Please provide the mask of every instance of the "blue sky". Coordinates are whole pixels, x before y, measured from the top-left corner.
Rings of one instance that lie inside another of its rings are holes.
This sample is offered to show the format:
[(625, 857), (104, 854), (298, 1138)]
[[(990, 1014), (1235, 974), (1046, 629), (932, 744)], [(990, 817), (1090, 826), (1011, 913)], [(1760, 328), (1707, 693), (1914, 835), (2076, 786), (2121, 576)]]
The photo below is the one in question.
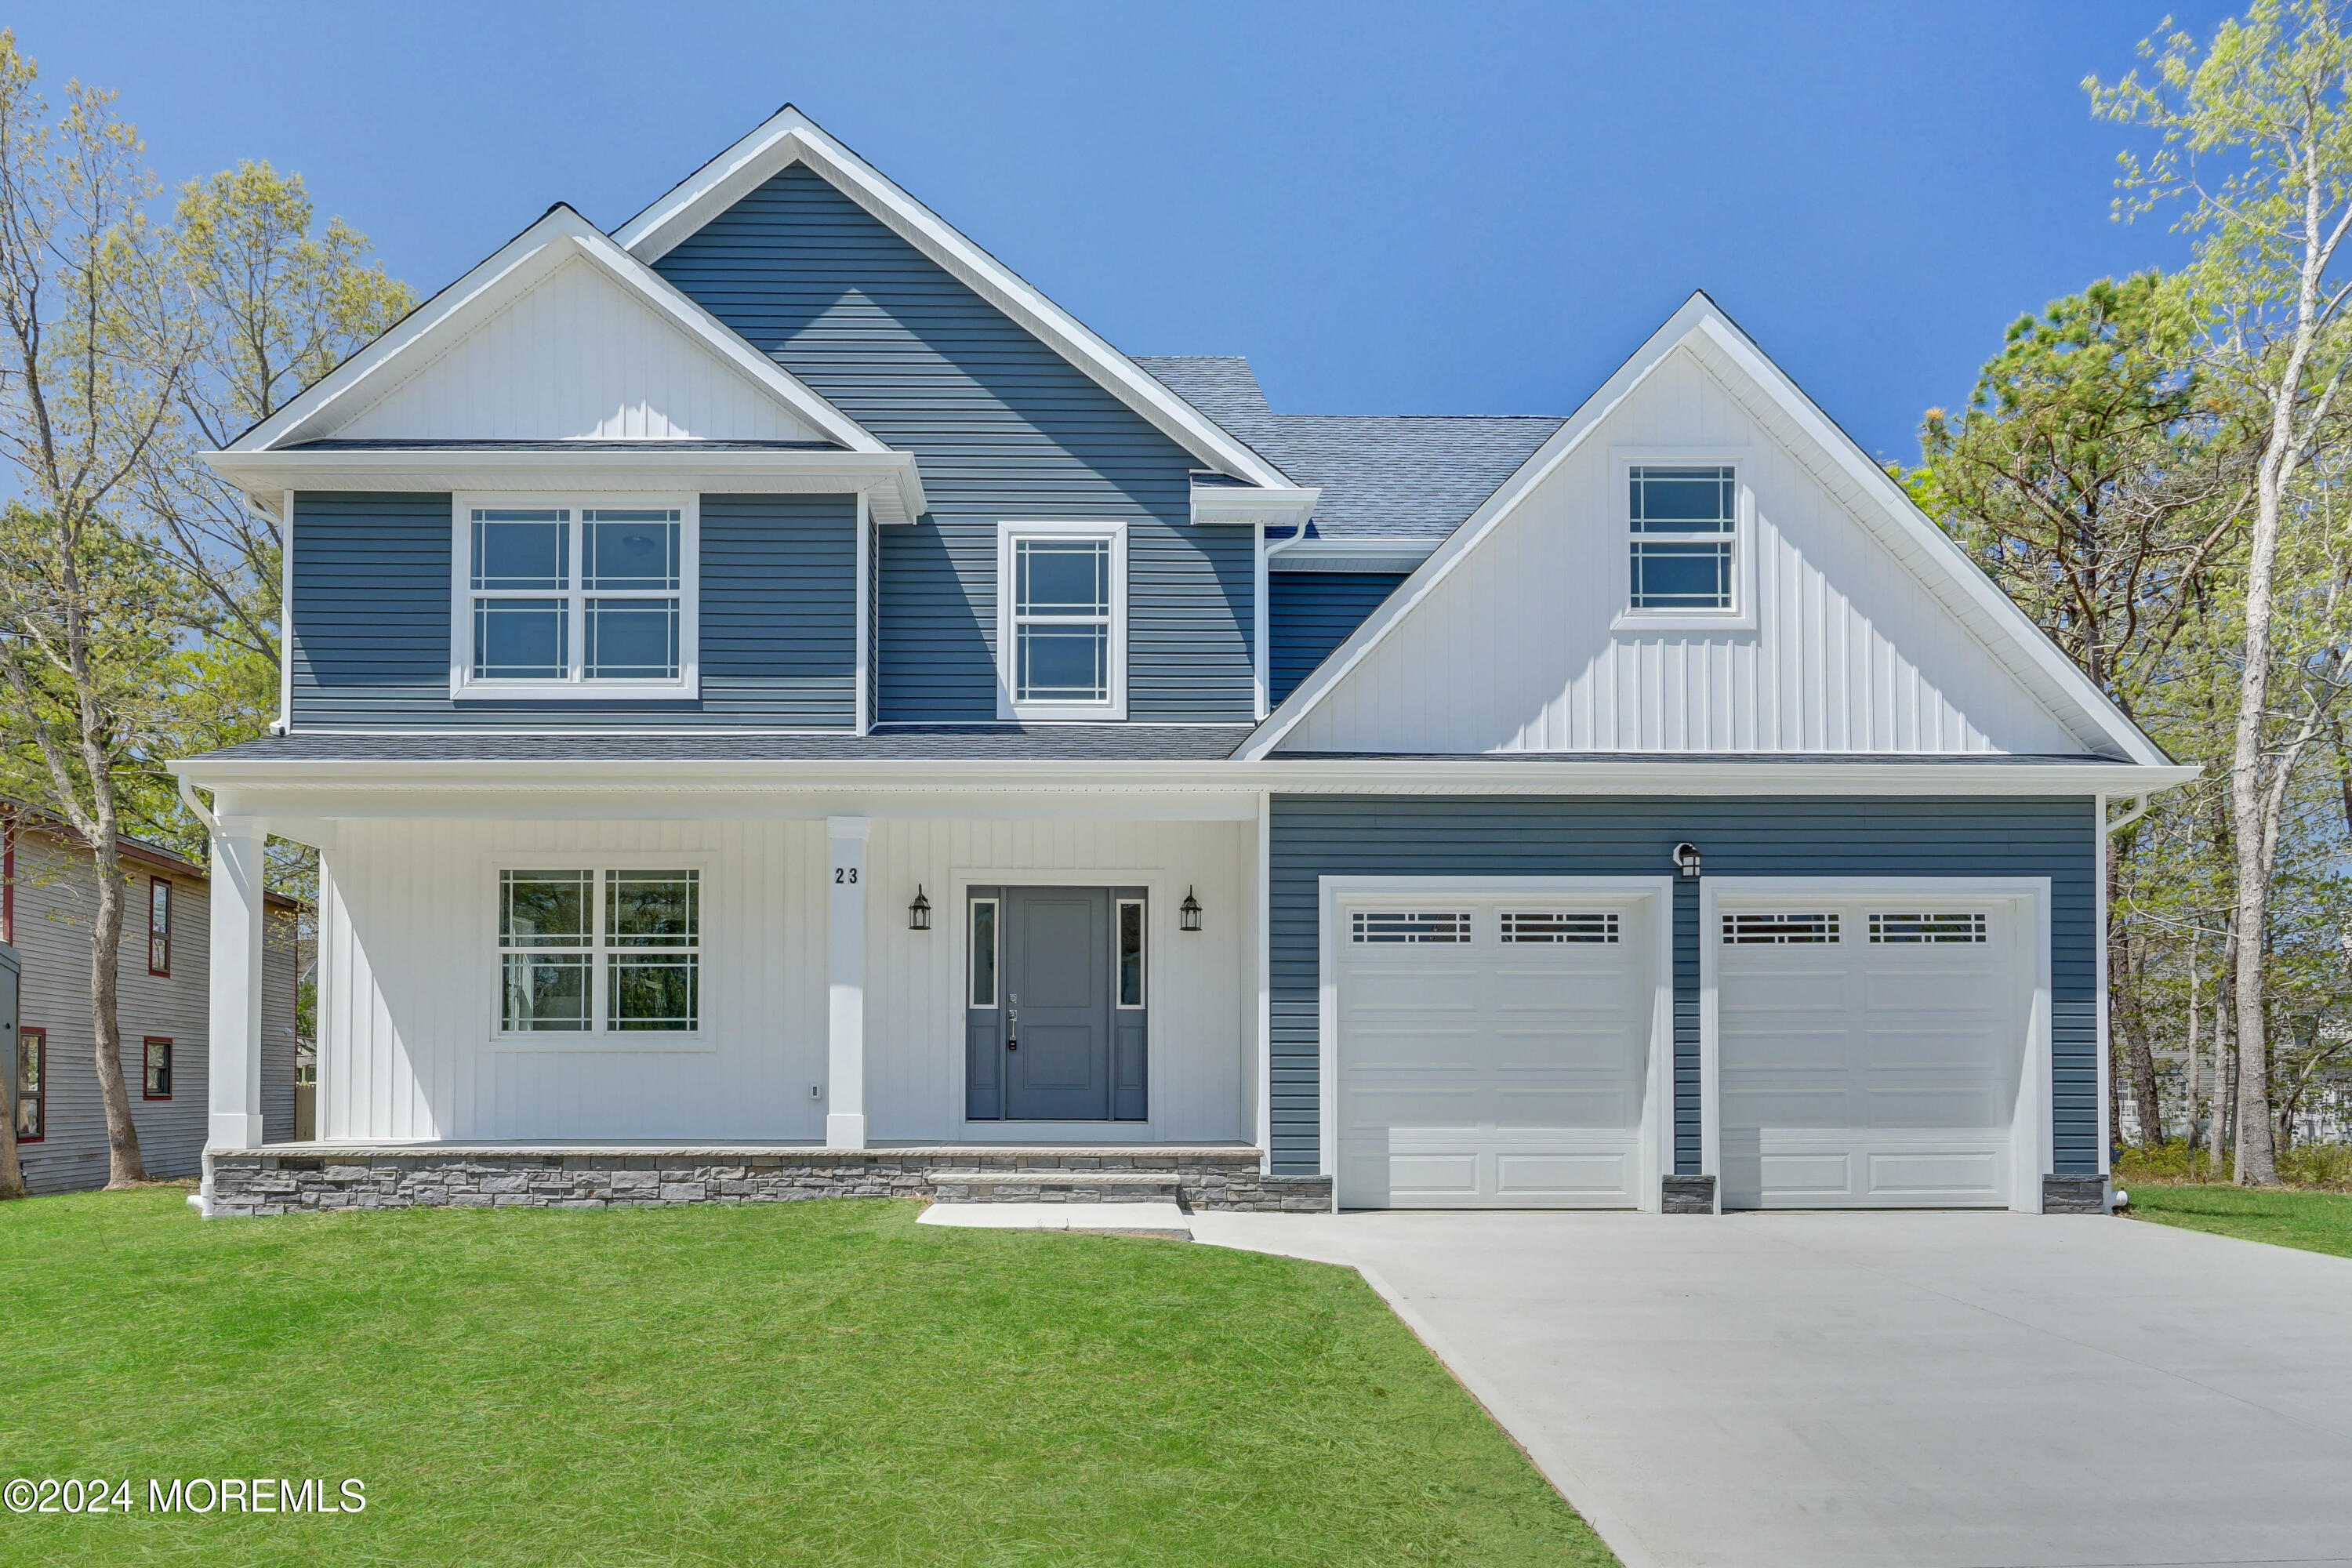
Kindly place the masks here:
[(2160, 222), (2110, 222), (2114, 157), (2131, 133), (2090, 120), (2080, 79), (2129, 68), (2137, 43), (2167, 14), (2202, 37), (2231, 6), (2126, 3), (1453, 5), (595, 4), (474, 0), (469, 4), (130, 5), (82, 0), (32, 9), (15, 25), (54, 92), (71, 76), (119, 89), (160, 174), (173, 183), (253, 156), (305, 174), (320, 203), (372, 236), (395, 272), (429, 293), (562, 198), (610, 228), (789, 100), (1117, 344), (1135, 353), (1247, 353), (1276, 408), (1292, 412), (1567, 413), (1695, 287), (1706, 287), (1866, 448), (1909, 459), (1921, 409), (1962, 401), (2009, 320), (2098, 276), (2179, 261), (2185, 245)]

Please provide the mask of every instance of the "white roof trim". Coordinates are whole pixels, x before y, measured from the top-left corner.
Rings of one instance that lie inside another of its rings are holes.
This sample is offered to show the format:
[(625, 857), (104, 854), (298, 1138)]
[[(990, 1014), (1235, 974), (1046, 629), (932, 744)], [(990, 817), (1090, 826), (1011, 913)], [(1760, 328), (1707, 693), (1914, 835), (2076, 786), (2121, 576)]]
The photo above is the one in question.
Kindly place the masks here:
[(266, 451), (304, 440), (324, 438), (421, 372), (445, 351), (568, 260), (583, 258), (785, 407), (797, 421), (854, 452), (879, 453), (888, 448), (820, 395), (778, 365), (568, 206), (560, 204), (530, 227), (228, 447), (229, 453)]
[(789, 104), (618, 229), (614, 237), (643, 262), (652, 263), (789, 165), (803, 162), (898, 235), (1057, 352), (1194, 456), (1223, 471), (1267, 488), (1290, 488), (1291, 480), (1269, 462), (1219, 426), (793, 107)]
[(1303, 527), (1319, 501), (1320, 487), (1283, 488), (1195, 484), (1191, 490), (1191, 521), (1196, 524), (1251, 524)]
[(580, 445), (576, 450), (550, 442), (526, 448), (381, 446), (354, 449), (203, 453), (207, 465), (249, 493), (273, 497), (287, 489), (487, 490), (553, 493), (591, 484), (617, 491), (692, 490), (706, 493), (866, 494), (875, 520), (885, 524), (912, 523), (925, 513), (927, 503), (913, 454), (893, 451), (761, 450), (722, 447), (709, 452), (695, 451), (686, 443), (650, 444), (636, 451), (614, 445)]
[(1876, 504), (1862, 512), (1865, 526), (1880, 523), (1896, 554), (2019, 680), (2088, 745), (2102, 743), (2130, 762), (2153, 768), (2176, 766), (1991, 581), (1704, 292), (1695, 292), (1411, 577), (1265, 720), (1234, 755), (1239, 759), (1263, 759), (1507, 517), (1670, 354), (1687, 344), (1720, 354), (1750, 378), (1815, 447), (1857, 498)]

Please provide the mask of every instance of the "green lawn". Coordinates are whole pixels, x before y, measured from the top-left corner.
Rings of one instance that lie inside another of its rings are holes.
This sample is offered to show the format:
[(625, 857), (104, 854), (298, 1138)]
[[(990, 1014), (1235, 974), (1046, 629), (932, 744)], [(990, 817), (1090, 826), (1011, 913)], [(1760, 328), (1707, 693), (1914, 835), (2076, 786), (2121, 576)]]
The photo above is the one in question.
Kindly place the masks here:
[(0, 1205), (0, 1477), (128, 1477), (142, 1504), (147, 1478), (318, 1477), (366, 1482), (360, 1515), (0, 1515), (0, 1562), (109, 1564), (1612, 1564), (1615, 1560), (1352, 1271), (1159, 1240), (918, 1227), (912, 1203), (881, 1201), (602, 1211), (428, 1210), (202, 1222), (172, 1188)]
[(2352, 1257), (2352, 1194), (2283, 1188), (2253, 1189), (2215, 1184), (2172, 1184), (2134, 1180), (2121, 1183), (2130, 1194), (2130, 1213), (2140, 1219), (2343, 1257)]

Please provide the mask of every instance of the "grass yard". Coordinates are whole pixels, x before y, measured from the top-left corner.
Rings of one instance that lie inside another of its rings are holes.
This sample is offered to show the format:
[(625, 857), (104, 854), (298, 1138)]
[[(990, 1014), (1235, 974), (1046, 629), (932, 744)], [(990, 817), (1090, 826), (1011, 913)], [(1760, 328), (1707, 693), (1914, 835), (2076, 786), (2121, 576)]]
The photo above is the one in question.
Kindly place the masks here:
[(2129, 1213), (2141, 1219), (2352, 1258), (2352, 1194), (2293, 1188), (2253, 1189), (2215, 1184), (2171, 1184), (2118, 1178), (2130, 1194)]
[(885, 1201), (601, 1211), (446, 1209), (202, 1222), (173, 1188), (0, 1205), (0, 1477), (127, 1477), (142, 1505), (148, 1478), (313, 1477), (365, 1481), (363, 1514), (0, 1514), (0, 1563), (153, 1564), (1611, 1564), (1615, 1559), (1354, 1273), (1311, 1263), (1161, 1241), (917, 1226), (913, 1204)]

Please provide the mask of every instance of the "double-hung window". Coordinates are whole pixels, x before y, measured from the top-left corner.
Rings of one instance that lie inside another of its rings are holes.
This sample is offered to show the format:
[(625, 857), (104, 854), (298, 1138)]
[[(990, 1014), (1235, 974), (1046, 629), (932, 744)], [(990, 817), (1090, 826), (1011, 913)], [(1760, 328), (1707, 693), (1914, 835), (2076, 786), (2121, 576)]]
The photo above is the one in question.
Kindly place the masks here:
[(451, 688), (457, 697), (534, 696), (577, 698), (694, 695), (697, 617), (697, 518), (689, 501), (608, 506), (470, 497), (458, 502), (457, 584)]
[(1715, 464), (1635, 464), (1627, 468), (1631, 581), (1629, 606), (1633, 613), (1730, 614), (1738, 609), (1738, 485), (1735, 468)]
[(1002, 525), (999, 563), (1000, 719), (1114, 720), (1126, 717), (1126, 557), (1124, 527), (1115, 523), (1009, 523)]
[(701, 876), (694, 869), (526, 868), (500, 872), (499, 922), (499, 1032), (509, 1035), (691, 1034), (699, 1028)]
[(149, 1100), (170, 1100), (173, 1097), (173, 1041), (164, 1037), (148, 1037), (143, 1039), (143, 1068), (142, 1099)]

